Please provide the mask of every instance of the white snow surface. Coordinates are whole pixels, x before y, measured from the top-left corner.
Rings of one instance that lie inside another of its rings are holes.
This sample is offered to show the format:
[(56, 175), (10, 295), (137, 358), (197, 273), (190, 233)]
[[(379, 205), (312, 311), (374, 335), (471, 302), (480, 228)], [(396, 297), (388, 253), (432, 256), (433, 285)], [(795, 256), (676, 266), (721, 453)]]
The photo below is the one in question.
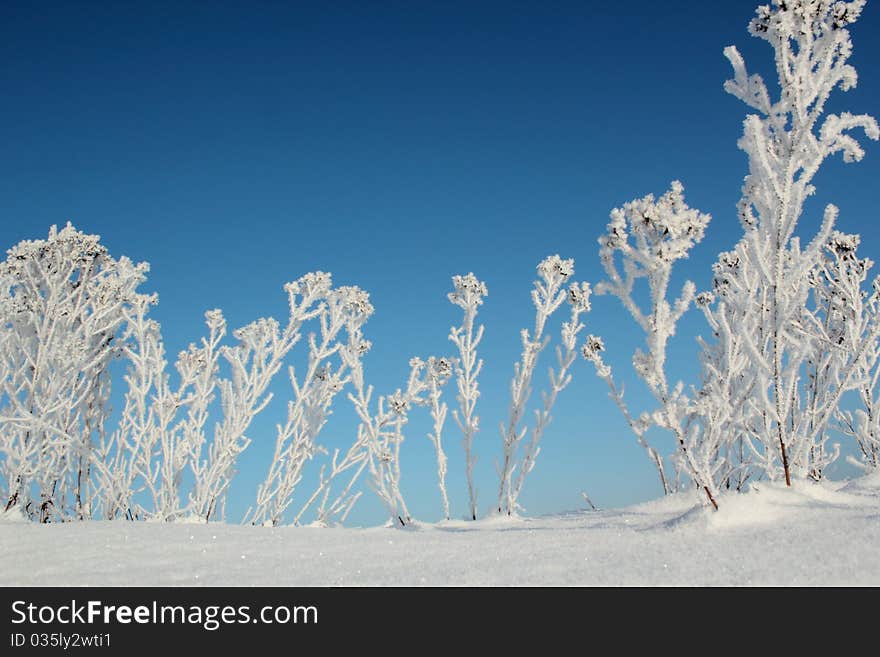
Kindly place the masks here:
[(450, 585), (479, 586), (518, 585), (530, 586), (631, 585), (880, 585), (880, 473), (848, 482), (801, 483), (790, 489), (769, 483), (757, 484), (747, 493), (722, 495), (718, 513), (705, 508), (698, 495), (682, 494), (619, 510), (581, 511), (536, 518), (488, 518), (484, 520), (417, 524), (408, 530), (386, 527), (364, 528), (268, 527), (220, 524), (96, 522), (37, 525), (10, 514), (0, 517), (0, 586), (126, 586), (130, 585), (205, 586), (389, 586)]

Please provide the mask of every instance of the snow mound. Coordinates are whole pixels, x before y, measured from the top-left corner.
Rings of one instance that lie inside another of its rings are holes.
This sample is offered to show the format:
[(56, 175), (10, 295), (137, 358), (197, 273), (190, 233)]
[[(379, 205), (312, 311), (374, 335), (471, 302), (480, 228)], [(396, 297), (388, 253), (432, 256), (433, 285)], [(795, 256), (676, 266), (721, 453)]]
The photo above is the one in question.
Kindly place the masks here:
[(16, 506), (4, 511), (0, 511), (0, 523), (27, 523), (28, 520), (18, 507)]
[[(880, 538), (880, 482), (875, 476), (850, 482), (822, 484), (800, 483), (789, 489), (778, 484), (758, 483), (745, 493), (720, 495), (717, 513), (694, 491), (618, 510), (584, 511), (532, 518), (493, 516), (477, 521), (450, 520), (434, 524), (414, 523), (410, 531), (387, 527), (359, 528), (269, 527), (195, 523), (92, 522), (39, 525), (24, 521), (19, 514), (0, 514), (0, 551), (17, 565), (0, 570), (0, 586), (92, 585), (117, 586), (333, 586), (662, 585), (880, 585), (880, 561), (875, 557)], [(18, 566), (31, 563), (31, 555), (40, 554), (39, 568)]]
[(629, 508), (644, 513), (672, 513), (672, 517), (664, 523), (667, 527), (681, 528), (691, 525), (709, 530), (725, 530), (743, 528), (755, 528), (785, 522), (790, 522), (802, 515), (809, 516), (820, 510), (851, 510), (876, 506), (880, 500), (880, 479), (875, 485), (860, 481), (854, 482), (794, 482), (791, 488), (781, 483), (767, 482), (752, 484), (745, 493), (727, 492), (718, 497), (718, 511), (713, 510), (704, 497), (695, 493), (673, 495)]

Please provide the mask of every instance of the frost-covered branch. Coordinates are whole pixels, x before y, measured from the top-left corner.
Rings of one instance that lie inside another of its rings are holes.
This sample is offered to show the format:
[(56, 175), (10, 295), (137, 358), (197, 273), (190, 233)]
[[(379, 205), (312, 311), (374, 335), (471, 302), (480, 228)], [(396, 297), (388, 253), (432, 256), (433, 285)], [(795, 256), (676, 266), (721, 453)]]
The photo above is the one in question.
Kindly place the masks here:
[[(835, 232), (826, 246), (820, 265), (810, 276), (815, 300), (815, 310), (808, 315), (811, 325), (810, 330), (817, 338), (817, 347), (809, 365), (807, 405), (813, 438), (794, 460), (807, 462), (807, 475), (815, 479), (821, 478), (823, 469), (838, 456), (836, 444), (830, 451), (826, 448), (828, 434), (824, 432), (829, 422), (828, 411), (832, 411), (836, 429), (855, 439), (861, 459), (857, 464), (867, 469), (880, 468), (880, 431), (877, 418), (878, 406), (877, 382), (880, 377), (880, 341), (880, 281), (874, 280), (870, 292), (863, 289), (874, 261), (857, 257), (860, 236)], [(837, 399), (826, 399), (827, 393), (836, 389), (849, 366), (855, 370), (851, 377), (862, 406), (854, 411), (842, 409)]]
[(450, 302), (462, 308), (464, 317), (461, 326), (451, 328), (449, 338), (458, 349), (459, 357), (455, 366), (459, 409), (453, 411), (453, 417), (463, 435), (463, 439), (469, 506), (469, 516), (475, 521), (477, 512), (477, 494), (474, 484), (473, 470), (476, 463), (476, 456), (473, 451), (473, 439), (479, 428), (479, 417), (476, 413), (476, 405), (479, 397), (478, 378), (484, 362), (477, 357), (477, 349), (485, 332), (482, 324), (476, 330), (474, 324), (478, 309), (487, 293), (486, 285), (471, 273), (464, 276), (453, 276), (454, 291), (448, 295)]
[(579, 333), (585, 328), (579, 316), (591, 310), (590, 299), (592, 291), (588, 283), (571, 284), (568, 290), (567, 300), (570, 306), (570, 319), (561, 326), (561, 343), (556, 350), (558, 367), (548, 369), (549, 391), (542, 391), (542, 407), (535, 410), (535, 423), (531, 430), (530, 440), (523, 446), (523, 452), (516, 479), (508, 502), (509, 508), (518, 509), (517, 502), (527, 475), (533, 470), (540, 448), (539, 443), (552, 419), (551, 412), (559, 394), (571, 382), (572, 376), (570, 370), (577, 358), (578, 350), (577, 342)]
[[(672, 433), (676, 442), (679, 464), (707, 496), (712, 505), (716, 507), (717, 490), (704, 462), (694, 453), (695, 435), (690, 427), (691, 403), (680, 382), (672, 388), (667, 381), (665, 364), (668, 340), (675, 334), (676, 325), (695, 298), (695, 285), (689, 281), (685, 283), (679, 297), (671, 303), (667, 298), (673, 264), (686, 257), (695, 244), (701, 240), (711, 217), (685, 205), (682, 183), (673, 180), (670, 190), (657, 200), (651, 194), (612, 211), (606, 234), (600, 238), (600, 258), (608, 279), (596, 285), (596, 294), (612, 294), (627, 308), (646, 335), (647, 353), (638, 348), (633, 357), (634, 368), (659, 405), (655, 411), (634, 421), (613, 382), (610, 369), (601, 359), (600, 349), (585, 344), (584, 355), (596, 364), (599, 375), (609, 384), (612, 394), (639, 440), (657, 466), (665, 491), (671, 489), (658, 454), (645, 441), (644, 434), (652, 424)], [(651, 308), (643, 311), (634, 295), (635, 285), (641, 279), (647, 280)], [(618, 256), (622, 262), (623, 274), (617, 264)]]
[(406, 526), (409, 521), (409, 515), (399, 490), (399, 473), (400, 443), (403, 439), (401, 428), (409, 408), (409, 401), (399, 392), (387, 399), (383, 396), (378, 397), (376, 414), (371, 411), (372, 386), (365, 386), (362, 369), (353, 373), (352, 380), (354, 391), (348, 395), (360, 419), (357, 434), (356, 444), (364, 445), (367, 452), (366, 461), (371, 478), (370, 485), (388, 511), (391, 523)]
[[(288, 403), (287, 422), (278, 426), (275, 451), (266, 480), (259, 488), (253, 521), (277, 526), (290, 504), (306, 463), (312, 459), (319, 447), (316, 440), (328, 417), (333, 400), (348, 382), (352, 358), (360, 358), (369, 348), (361, 336), (361, 328), (373, 311), (367, 294), (356, 287), (331, 288), (330, 276), (318, 273), (288, 286), (292, 308), (304, 308), (318, 303), (319, 336), (310, 334), (308, 365), (302, 380), (298, 381), (293, 367), (288, 370), (295, 398)], [(339, 338), (343, 329), (347, 337), (345, 343)]]
[(134, 518), (136, 512), (131, 499), (150, 481), (138, 483), (144, 462), (151, 465), (155, 449), (155, 438), (152, 397), (154, 391), (163, 388), (162, 376), (165, 364), (158, 323), (148, 318), (149, 309), (155, 302), (155, 298), (143, 297), (126, 315), (126, 339), (125, 355), (131, 364), (124, 378), (127, 388), (119, 427), (96, 447), (95, 471), (96, 487), (95, 497), (104, 517), (108, 519), (123, 517)]
[[(318, 485), (294, 518), (294, 524), (299, 524), (307, 510), (318, 501), (314, 524), (327, 527), (335, 516), (342, 523), (361, 496), (361, 491), (351, 493), (352, 489), (367, 465), (372, 445), (370, 441), (371, 433), (359, 428), (355, 439), (340, 460), (340, 452), (337, 448), (331, 457), (328, 470), (326, 463), (321, 467)], [(363, 338), (360, 323), (352, 322), (348, 330), (348, 342), (339, 349), (341, 362), (348, 368), (350, 381), (360, 397), (363, 393), (364, 383), (362, 357), (371, 349), (371, 343)], [(334, 480), (350, 470), (354, 470), (341, 492), (331, 499), (331, 493)]]
[(401, 467), (400, 450), (404, 440), (403, 427), (407, 424), (412, 406), (430, 406), (434, 432), (428, 436), (435, 448), (438, 466), (438, 480), (444, 517), (449, 518), (449, 511), (445, 479), (446, 471), (446, 457), (442, 447), (441, 437), (447, 409), (440, 399), (440, 389), (448, 380), (452, 373), (452, 364), (449, 358), (430, 357), (426, 360), (414, 357), (410, 362), (410, 372), (405, 389), (398, 389), (391, 395), (378, 397), (376, 413), (371, 412), (372, 386), (364, 387), (362, 368), (351, 378), (355, 392), (349, 396), (361, 421), (358, 430), (357, 444), (368, 446), (367, 468), (370, 474), (370, 485), (388, 511), (391, 524), (405, 526), (411, 522), (411, 517), (400, 489)]
[(605, 363), (601, 353), (605, 351), (604, 341), (601, 337), (590, 334), (585, 341), (581, 349), (584, 359), (594, 364), (598, 377), (607, 383), (609, 390), (609, 396), (615, 403), (624, 417), (628, 425), (635, 435), (640, 446), (645, 449), (647, 454), (657, 469), (664, 495), (673, 492), (671, 485), (667, 480), (662, 456), (649, 443), (645, 437), (645, 434), (651, 426), (650, 418), (646, 413), (638, 418), (633, 417), (624, 399), (623, 389), (618, 387), (614, 380), (610, 366)]
[(448, 408), (446, 403), (441, 401), (442, 391), (442, 386), (445, 385), (452, 373), (453, 365), (449, 359), (443, 358), (430, 357), (425, 364), (424, 384), (427, 388), (427, 398), (426, 402), (430, 407), (430, 412), (433, 423), (432, 430), (428, 437), (435, 449), (438, 472), (438, 486), (440, 491), (443, 519), (450, 520), (450, 508), (446, 486), (447, 458), (442, 446), (442, 433), (446, 418)]
[(502, 461), (498, 467), (499, 478), (498, 513), (514, 514), (516, 509), (513, 474), (518, 464), (517, 452), (519, 444), (527, 434), (528, 427), (521, 425), (531, 391), (532, 378), (540, 355), (551, 339), (543, 334), (547, 321), (568, 297), (564, 285), (574, 273), (574, 261), (570, 259), (565, 260), (556, 255), (543, 259), (537, 268), (539, 279), (535, 281), (531, 296), (536, 310), (534, 330), (530, 333), (526, 328), (520, 333), (523, 350), (520, 361), (514, 364), (514, 376), (511, 382), (511, 400), (507, 424), (502, 422), (500, 428), (502, 439)]

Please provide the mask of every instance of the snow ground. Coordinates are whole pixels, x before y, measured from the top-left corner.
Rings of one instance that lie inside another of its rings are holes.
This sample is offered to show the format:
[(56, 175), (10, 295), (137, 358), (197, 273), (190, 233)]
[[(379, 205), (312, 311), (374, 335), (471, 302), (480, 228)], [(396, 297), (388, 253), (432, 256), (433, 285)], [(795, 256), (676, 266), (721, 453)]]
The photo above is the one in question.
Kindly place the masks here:
[(619, 510), (574, 512), (553, 516), (521, 519), (491, 518), (475, 522), (453, 521), (404, 530), (388, 528), (271, 528), (215, 524), (163, 524), (116, 522), (95, 522), (40, 526), (10, 516), (0, 519), (0, 586), (89, 585), (251, 586), (426, 585), (880, 585), (880, 473), (871, 477), (821, 485), (801, 483), (792, 489), (762, 483), (747, 494), (722, 496), (717, 514), (702, 506), (695, 495), (679, 495)]

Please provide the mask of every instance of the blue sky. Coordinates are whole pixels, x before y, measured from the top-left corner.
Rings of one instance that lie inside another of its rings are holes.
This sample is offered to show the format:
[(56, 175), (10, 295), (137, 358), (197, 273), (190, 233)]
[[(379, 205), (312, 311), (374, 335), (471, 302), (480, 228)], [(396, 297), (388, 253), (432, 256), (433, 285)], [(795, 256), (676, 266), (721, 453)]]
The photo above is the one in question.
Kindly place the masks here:
[[(486, 326), (477, 473), (481, 509), (494, 500), (500, 441), (497, 425), (505, 416), (520, 327), (532, 325), (529, 289), (538, 260), (552, 253), (575, 258), (578, 278), (596, 282), (601, 276), (596, 243), (612, 207), (681, 179), (690, 204), (714, 215), (706, 238), (677, 273), (705, 287), (716, 254), (733, 246), (740, 233), (734, 209), (747, 161), (735, 146), (747, 108), (721, 89), (729, 71), (721, 48), (736, 43), (753, 71), (771, 71), (771, 49), (746, 33), (754, 0), (721, 2), (533, 3), (435, 2), (4, 3), (0, 25), (0, 244), (44, 236), (50, 224), (71, 220), (81, 230), (100, 234), (112, 253), (152, 263), (147, 289), (159, 292), (158, 318), (171, 354), (201, 335), (203, 310), (220, 306), (233, 326), (267, 314), (284, 319), (283, 283), (314, 269), (330, 270), (339, 284), (357, 284), (370, 291), (377, 310), (366, 329), (375, 346), (366, 362), (368, 377), (381, 393), (404, 385), (410, 356), (451, 353), (447, 329), (461, 318), (445, 298), (453, 274), (472, 271), (488, 283), (490, 295), (479, 317)], [(588, 365), (579, 361), (573, 385), (564, 392), (521, 500), (530, 514), (582, 507), (581, 489), (603, 507), (652, 498), (660, 492), (653, 469)], [(816, 225), (825, 201), (841, 207), (840, 229), (863, 233), (864, 254), (879, 259), (874, 197), (880, 166), (880, 147), (868, 142), (866, 161), (852, 166), (830, 161), (817, 179), (819, 191), (803, 220), (804, 231)], [(880, 3), (870, 3), (853, 31), (859, 88), (835, 97), (829, 109), (880, 114)], [(403, 450), (403, 488), (415, 516), (432, 521), (440, 514), (427, 421), (414, 417)], [(255, 426), (228, 504), (232, 519), (245, 511), (268, 464), (286, 389), (280, 376), (275, 403)], [(600, 298), (587, 318), (588, 330), (605, 336), (610, 357), (636, 405), (643, 397), (628, 362), (640, 339), (626, 313), (612, 298)], [(700, 316), (690, 316), (672, 345), (673, 375), (695, 380), (694, 337), (705, 328)], [(446, 436), (453, 515), (465, 513), (466, 497), (460, 436), (450, 421)], [(356, 431), (352, 414), (343, 404), (322, 436), (330, 447), (345, 445)], [(370, 524), (382, 520), (381, 508), (368, 490), (352, 520)]]

